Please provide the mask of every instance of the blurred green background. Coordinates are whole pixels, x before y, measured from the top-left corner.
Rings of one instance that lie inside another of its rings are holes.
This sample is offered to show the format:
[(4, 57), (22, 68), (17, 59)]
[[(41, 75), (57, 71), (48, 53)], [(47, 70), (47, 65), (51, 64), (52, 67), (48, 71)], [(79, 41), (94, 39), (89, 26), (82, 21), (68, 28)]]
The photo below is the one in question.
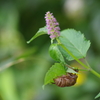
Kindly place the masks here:
[[(45, 26), (45, 21), (44, 17), (46, 12), (49, 11), (53, 13), (60, 25), (61, 30), (67, 28), (73, 28), (85, 34), (85, 37), (91, 41), (91, 46), (89, 50), (87, 55), (87, 59), (91, 66), (93, 68), (98, 72), (100, 73), (100, 0), (0, 0), (0, 100), (94, 100), (94, 97), (99, 93), (100, 89), (100, 79), (93, 75), (89, 72), (85, 73), (83, 72), (81, 73), (79, 78), (79, 82), (77, 85), (70, 87), (60, 88), (54, 85), (47, 85), (44, 90), (42, 88), (44, 77), (47, 71), (51, 66), (54, 62), (51, 58), (48, 53), (48, 49), (50, 44), (50, 39), (48, 35), (44, 35), (36, 39), (29, 44), (26, 43), (38, 30), (41, 27)], [(74, 66), (80, 66), (75, 62), (70, 63)]]

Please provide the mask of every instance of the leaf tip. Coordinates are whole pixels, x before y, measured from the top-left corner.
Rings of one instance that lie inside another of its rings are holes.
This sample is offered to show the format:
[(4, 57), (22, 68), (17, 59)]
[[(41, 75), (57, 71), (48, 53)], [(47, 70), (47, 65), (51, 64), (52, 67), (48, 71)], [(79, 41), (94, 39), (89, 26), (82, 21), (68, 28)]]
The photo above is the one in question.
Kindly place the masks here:
[(43, 85), (42, 88), (44, 90), (45, 85)]
[(31, 42), (29, 41), (25, 42), (28, 44)]
[(94, 98), (96, 99), (100, 97), (100, 91), (99, 94)]

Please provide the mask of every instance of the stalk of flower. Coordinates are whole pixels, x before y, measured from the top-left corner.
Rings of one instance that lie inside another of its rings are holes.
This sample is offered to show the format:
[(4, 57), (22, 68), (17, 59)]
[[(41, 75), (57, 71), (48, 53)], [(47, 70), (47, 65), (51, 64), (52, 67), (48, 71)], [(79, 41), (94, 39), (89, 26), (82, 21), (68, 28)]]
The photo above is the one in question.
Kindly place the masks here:
[(48, 31), (48, 35), (50, 35), (50, 38), (53, 39), (54, 39), (60, 36), (60, 31), (59, 24), (56, 19), (53, 15), (53, 14), (48, 11), (45, 15), (46, 25)]

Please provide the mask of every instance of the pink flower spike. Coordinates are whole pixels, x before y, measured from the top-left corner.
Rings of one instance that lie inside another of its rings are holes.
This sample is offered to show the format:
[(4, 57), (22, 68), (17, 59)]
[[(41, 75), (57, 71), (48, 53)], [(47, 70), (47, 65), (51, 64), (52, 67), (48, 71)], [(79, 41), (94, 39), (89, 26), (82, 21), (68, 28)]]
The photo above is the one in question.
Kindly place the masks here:
[(53, 13), (51, 13), (48, 11), (45, 15), (45, 19), (48, 32), (48, 34), (49, 34), (51, 39), (54, 39), (60, 36), (60, 29), (58, 25), (59, 25), (59, 24), (56, 19), (53, 15)]

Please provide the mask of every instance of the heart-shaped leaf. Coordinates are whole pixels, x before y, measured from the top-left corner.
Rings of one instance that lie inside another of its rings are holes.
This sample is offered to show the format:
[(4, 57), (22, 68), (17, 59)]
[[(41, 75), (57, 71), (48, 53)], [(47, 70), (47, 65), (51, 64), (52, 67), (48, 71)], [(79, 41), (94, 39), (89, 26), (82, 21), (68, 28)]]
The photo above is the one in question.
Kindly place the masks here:
[(44, 84), (45, 85), (49, 83), (54, 83), (53, 79), (57, 77), (58, 76), (65, 75), (66, 74), (66, 70), (62, 64), (60, 63), (56, 63), (53, 65), (52, 66), (48, 72), (47, 72), (45, 77)]
[[(73, 29), (65, 29), (67, 30), (64, 30), (61, 32), (61, 36), (59, 38), (60, 41), (72, 54), (79, 59), (82, 58), (86, 57), (87, 50), (89, 49), (90, 45), (90, 41), (85, 39), (84, 35), (79, 31), (77, 31)], [(75, 59), (69, 55), (60, 45), (59, 48), (62, 53), (65, 58), (66, 56), (66, 59), (70, 61)]]

